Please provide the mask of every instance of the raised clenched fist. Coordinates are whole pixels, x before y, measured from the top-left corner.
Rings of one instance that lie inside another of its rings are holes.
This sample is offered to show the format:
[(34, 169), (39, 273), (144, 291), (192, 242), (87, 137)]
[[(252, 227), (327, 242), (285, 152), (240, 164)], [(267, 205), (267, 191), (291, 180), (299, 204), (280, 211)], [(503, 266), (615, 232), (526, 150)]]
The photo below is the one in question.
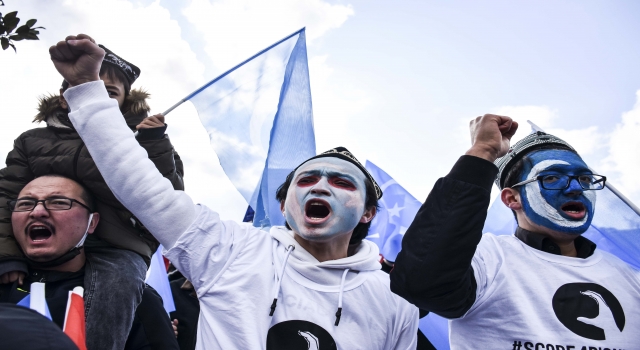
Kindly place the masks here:
[(493, 162), (498, 158), (504, 156), (510, 147), (510, 139), (515, 133), (519, 124), (508, 117), (489, 114), (485, 114), (470, 121), (470, 130), (472, 143), (472, 147), (465, 154), (476, 156), (487, 160)]
[(79, 85), (88, 82), (100, 80), (99, 73), (105, 53), (105, 51), (100, 48), (90, 36), (84, 34), (80, 34), (76, 36), (67, 36), (64, 41), (60, 41), (55, 45), (51, 46), (49, 50), (52, 62), (58, 71), (71, 86)]

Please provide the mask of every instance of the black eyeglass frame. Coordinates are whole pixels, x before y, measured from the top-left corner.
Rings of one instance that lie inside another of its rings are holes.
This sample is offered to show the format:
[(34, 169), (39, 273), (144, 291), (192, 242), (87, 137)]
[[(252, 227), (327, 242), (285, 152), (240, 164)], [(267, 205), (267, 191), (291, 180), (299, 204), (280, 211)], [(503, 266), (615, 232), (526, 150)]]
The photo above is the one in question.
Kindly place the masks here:
[[(579, 184), (583, 190), (603, 190), (606, 186), (606, 176), (594, 174), (583, 174), (581, 175), (560, 175), (563, 176), (567, 176), (568, 180), (566, 184), (563, 188), (557, 189), (559, 188), (549, 188), (545, 187), (543, 180), (545, 177), (552, 176), (559, 176), (557, 175), (543, 175), (537, 176), (531, 179), (523, 181), (514, 185), (510, 188), (514, 188), (520, 186), (536, 181), (538, 181), (543, 189), (552, 190), (563, 190), (567, 189), (570, 185), (571, 181), (575, 179)], [(593, 183), (598, 183), (602, 182), (602, 188), (585, 188), (579, 178), (580, 177), (585, 175), (602, 177)]]
[[(81, 202), (77, 200), (72, 198), (62, 197), (55, 197), (51, 198), (47, 198), (42, 200), (28, 199), (35, 202), (32, 208), (28, 210), (15, 210), (15, 206), (19, 200), (23, 200), (21, 199), (11, 200), (7, 202), (9, 210), (12, 212), (31, 212), (37, 207), (38, 203), (42, 203), (44, 208), (48, 211), (60, 211), (69, 210), (73, 207), (73, 203), (77, 203), (81, 206), (88, 210), (89, 212), (93, 212), (90, 207)], [(46, 202), (53, 200), (60, 200), (59, 199), (70, 200), (69, 208), (63, 209), (58, 209), (48, 208)]]

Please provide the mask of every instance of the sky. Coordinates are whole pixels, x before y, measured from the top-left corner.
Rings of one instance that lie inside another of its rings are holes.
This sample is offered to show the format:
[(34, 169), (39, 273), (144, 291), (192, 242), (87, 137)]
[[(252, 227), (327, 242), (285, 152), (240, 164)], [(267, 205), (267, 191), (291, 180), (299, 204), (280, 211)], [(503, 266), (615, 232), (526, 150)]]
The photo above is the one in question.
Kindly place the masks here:
[[(543, 0), (532, 2), (496, 1), (365, 0), (343, 1), (307, 0), (143, 0), (67, 1), (5, 0), (1, 13), (17, 10), (22, 22), (35, 17), (43, 27), (39, 41), (17, 41), (17, 54), (10, 50), (0, 52), (2, 75), (0, 79), (0, 154), (3, 158), (12, 148), (13, 140), (30, 128), (44, 126), (30, 123), (36, 112), (38, 96), (57, 92), (61, 79), (49, 60), (48, 47), (70, 34), (85, 33), (143, 70), (133, 87), (143, 87), (151, 93), (152, 114), (162, 112), (201, 85), (264, 48), (302, 27), (306, 27), (317, 152), (344, 145), (363, 162), (367, 159), (383, 169), (417, 198), (423, 201), (438, 178), (445, 175), (459, 156), (470, 147), (468, 121), (487, 112), (511, 116), (521, 124), (516, 140), (530, 132), (526, 119), (571, 143), (594, 170), (603, 175), (637, 205), (640, 201), (640, 106), (640, 47), (636, 41), (640, 28), (640, 1)], [(242, 219), (247, 204), (223, 173), (194, 107), (187, 102), (167, 116), (168, 134), (184, 161), (186, 191), (197, 201), (218, 211), (223, 219)]]

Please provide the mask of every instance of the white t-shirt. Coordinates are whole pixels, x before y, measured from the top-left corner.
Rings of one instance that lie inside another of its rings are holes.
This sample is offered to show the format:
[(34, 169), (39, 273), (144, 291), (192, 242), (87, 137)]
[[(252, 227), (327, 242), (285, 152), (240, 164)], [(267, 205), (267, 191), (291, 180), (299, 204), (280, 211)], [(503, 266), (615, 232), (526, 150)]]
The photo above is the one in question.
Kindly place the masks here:
[(496, 236), (492, 234), (484, 234), (473, 258), (472, 265), (477, 284), (477, 297), (473, 306), (462, 318), (450, 320), (450, 337), (452, 349), (574, 350), (607, 349), (640, 349), (640, 272), (609, 253), (597, 250), (587, 259), (567, 257), (543, 252), (528, 246), (514, 236)]

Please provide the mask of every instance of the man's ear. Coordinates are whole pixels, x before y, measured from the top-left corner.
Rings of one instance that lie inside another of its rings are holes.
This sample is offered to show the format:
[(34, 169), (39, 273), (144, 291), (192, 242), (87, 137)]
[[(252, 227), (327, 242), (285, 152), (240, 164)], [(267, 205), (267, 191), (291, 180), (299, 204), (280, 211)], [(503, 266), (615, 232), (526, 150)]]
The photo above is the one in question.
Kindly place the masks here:
[(285, 201), (281, 201), (280, 204), (280, 209), (284, 217), (285, 209), (285, 205), (284, 207)]
[(504, 188), (501, 193), (501, 199), (504, 204), (510, 209), (515, 211), (523, 209), (519, 193), (517, 190), (510, 188)]
[(59, 91), (59, 101), (61, 108), (65, 109), (63, 110), (68, 110), (68, 104), (64, 97), (63, 96), (63, 92), (64, 92), (62, 88)]
[(89, 233), (87, 234), (92, 234), (95, 230), (99, 222), (100, 216), (101, 215), (97, 212), (94, 212), (93, 215), (92, 219), (87, 232)]
[(362, 223), (369, 223), (375, 216), (377, 212), (377, 208), (375, 206), (368, 209), (366, 209), (359, 222)]

